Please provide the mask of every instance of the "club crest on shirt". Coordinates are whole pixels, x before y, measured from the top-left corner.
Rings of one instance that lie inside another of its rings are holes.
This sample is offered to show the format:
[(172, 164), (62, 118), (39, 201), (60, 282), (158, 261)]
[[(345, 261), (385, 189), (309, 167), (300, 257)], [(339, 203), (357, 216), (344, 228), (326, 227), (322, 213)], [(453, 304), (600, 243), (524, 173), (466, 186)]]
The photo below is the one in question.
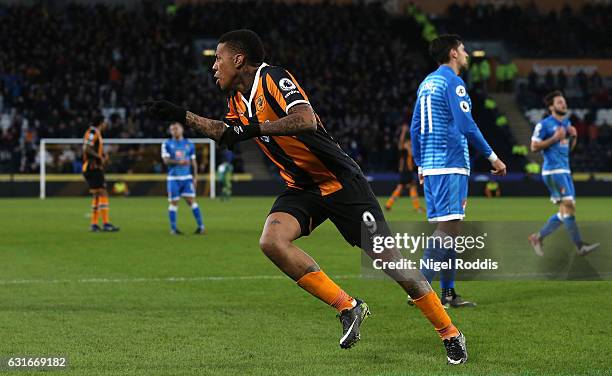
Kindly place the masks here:
[(264, 99), (262, 94), (261, 96), (257, 97), (256, 102), (256, 112), (261, 112), (264, 108)]

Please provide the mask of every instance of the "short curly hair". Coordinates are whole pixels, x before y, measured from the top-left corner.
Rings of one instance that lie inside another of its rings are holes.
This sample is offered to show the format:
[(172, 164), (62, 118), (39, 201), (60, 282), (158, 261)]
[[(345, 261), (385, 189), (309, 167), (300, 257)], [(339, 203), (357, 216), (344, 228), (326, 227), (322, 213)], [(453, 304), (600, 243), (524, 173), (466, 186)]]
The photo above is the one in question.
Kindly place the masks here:
[(258, 66), (262, 64), (265, 58), (265, 52), (262, 40), (260, 38), (253, 30), (244, 29), (230, 31), (224, 34), (219, 38), (219, 43), (224, 43), (235, 52), (245, 55), (247, 64), (253, 66)]

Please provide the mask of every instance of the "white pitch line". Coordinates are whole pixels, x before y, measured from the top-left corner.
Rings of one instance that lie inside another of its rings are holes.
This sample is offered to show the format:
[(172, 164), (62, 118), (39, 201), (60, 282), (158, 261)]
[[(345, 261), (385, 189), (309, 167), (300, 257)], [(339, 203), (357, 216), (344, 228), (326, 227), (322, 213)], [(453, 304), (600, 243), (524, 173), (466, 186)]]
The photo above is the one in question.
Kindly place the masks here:
[[(219, 281), (259, 280), (264, 280), (287, 279), (285, 275), (255, 275), (251, 276), (212, 276), (190, 277), (177, 277), (155, 278), (94, 278), (72, 279), (26, 279), (0, 280), (0, 285), (14, 285), (37, 284), (59, 284), (82, 283), (144, 283), (167, 282), (171, 283), (182, 282), (196, 282)], [(360, 278), (360, 275), (341, 275), (337, 276), (333, 276), (334, 279), (353, 279)]]

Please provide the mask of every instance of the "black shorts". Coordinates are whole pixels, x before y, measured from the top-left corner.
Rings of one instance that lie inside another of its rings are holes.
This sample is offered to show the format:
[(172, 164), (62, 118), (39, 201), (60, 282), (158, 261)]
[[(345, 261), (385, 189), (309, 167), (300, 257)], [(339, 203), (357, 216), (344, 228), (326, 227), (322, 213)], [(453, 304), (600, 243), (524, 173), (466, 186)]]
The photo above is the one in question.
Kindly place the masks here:
[[(311, 192), (292, 189), (288, 189), (277, 198), (269, 213), (282, 212), (290, 214), (297, 220), (301, 228), (301, 236), (307, 236), (319, 225), (329, 218), (334, 224), (349, 244), (363, 248), (368, 245), (362, 243), (362, 225), (364, 231), (370, 229), (377, 232), (388, 232), (383, 213), (379, 204), (367, 181), (363, 175), (357, 175), (347, 179), (340, 179), (343, 189), (326, 196), (321, 196)], [(365, 233), (364, 239), (369, 238), (371, 234)]]
[(405, 171), (407, 170), (400, 172), (400, 184), (409, 184), (414, 182), (414, 175), (412, 171)]
[(93, 170), (88, 170), (84, 172), (84, 176), (89, 186), (90, 190), (105, 188), (106, 186), (104, 172), (99, 169), (91, 169)]

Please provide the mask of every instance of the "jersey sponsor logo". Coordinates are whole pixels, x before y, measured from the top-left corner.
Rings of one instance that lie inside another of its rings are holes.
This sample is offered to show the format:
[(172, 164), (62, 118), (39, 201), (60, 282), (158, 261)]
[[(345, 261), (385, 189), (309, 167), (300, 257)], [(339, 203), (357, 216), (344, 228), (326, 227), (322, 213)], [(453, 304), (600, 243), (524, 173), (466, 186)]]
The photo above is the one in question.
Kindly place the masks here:
[(175, 155), (177, 159), (181, 159), (185, 157), (185, 153), (181, 150), (176, 150)]
[(282, 78), (279, 82), (279, 87), (284, 91), (289, 91), (293, 90), (297, 88), (295, 84), (289, 79), (287, 78)]
[(233, 129), (236, 134), (240, 134), (243, 133), (243, 129), (242, 126), (233, 126)]
[(464, 97), (466, 94), (466, 90), (464, 86), (460, 85), (456, 87), (456, 94), (460, 97)]
[(459, 104), (462, 111), (467, 113), (467, 112), (471, 111), (470, 110), (468, 102), (464, 101), (461, 101), (460, 104)]

